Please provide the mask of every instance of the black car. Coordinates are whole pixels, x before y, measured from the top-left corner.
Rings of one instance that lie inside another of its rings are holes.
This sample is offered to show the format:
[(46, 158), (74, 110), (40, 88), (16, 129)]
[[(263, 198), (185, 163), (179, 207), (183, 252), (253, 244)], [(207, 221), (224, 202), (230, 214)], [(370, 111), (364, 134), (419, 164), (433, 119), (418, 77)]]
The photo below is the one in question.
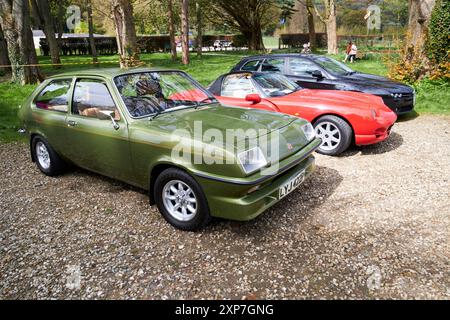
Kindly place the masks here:
[(281, 72), (302, 87), (313, 89), (354, 91), (367, 93), (379, 96), (383, 99), (385, 104), (394, 111), (398, 115), (410, 112), (414, 109), (415, 103), (415, 90), (410, 86), (379, 76), (357, 72), (340, 62), (325, 56), (309, 54), (276, 54), (272, 55), (262, 55), (246, 57), (241, 60), (231, 71)]

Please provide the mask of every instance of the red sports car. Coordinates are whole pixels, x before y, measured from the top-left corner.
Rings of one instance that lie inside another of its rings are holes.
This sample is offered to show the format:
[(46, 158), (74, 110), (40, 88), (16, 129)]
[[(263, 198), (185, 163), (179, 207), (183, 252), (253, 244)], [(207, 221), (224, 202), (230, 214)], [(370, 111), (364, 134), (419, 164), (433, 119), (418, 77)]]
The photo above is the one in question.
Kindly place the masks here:
[(264, 109), (288, 114), (304, 118), (314, 125), (317, 134), (324, 141), (318, 152), (328, 155), (337, 155), (347, 150), (352, 142), (358, 145), (365, 145), (374, 144), (386, 140), (389, 136), (392, 128), (397, 119), (396, 114), (386, 106), (381, 98), (373, 95), (356, 92), (317, 90), (303, 89), (283, 75), (277, 73), (235, 72), (221, 76), (208, 88), (222, 104), (233, 106)]

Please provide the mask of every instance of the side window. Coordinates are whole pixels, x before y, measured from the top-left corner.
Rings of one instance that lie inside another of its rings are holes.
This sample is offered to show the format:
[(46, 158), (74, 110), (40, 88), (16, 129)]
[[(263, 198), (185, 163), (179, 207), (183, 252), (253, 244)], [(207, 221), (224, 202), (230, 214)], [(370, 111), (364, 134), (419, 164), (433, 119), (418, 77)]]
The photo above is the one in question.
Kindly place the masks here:
[(72, 108), (73, 114), (88, 117), (96, 118), (104, 120), (110, 118), (103, 112), (114, 112), (114, 116), (115, 120), (120, 120), (120, 115), (107, 87), (105, 83), (99, 80), (89, 79), (81, 79), (76, 82), (74, 93)]
[(282, 72), (284, 71), (285, 59), (266, 59), (262, 66), (262, 71), (266, 72), (270, 71), (271, 72)]
[(308, 60), (295, 58), (291, 58), (290, 60), (289, 67), (289, 74), (293, 75), (300, 76), (312, 77), (312, 72), (319, 69), (314, 63)]
[(241, 70), (246, 71), (259, 71), (259, 67), (260, 67), (262, 61), (260, 60), (254, 60), (247, 62), (241, 69)]
[(222, 86), (221, 95), (227, 97), (241, 98), (245, 98), (248, 94), (252, 94), (257, 93), (257, 91), (252, 81), (250, 74), (234, 74), (226, 77), (223, 81)]
[(40, 93), (35, 100), (35, 104), (37, 108), (46, 110), (50, 110), (62, 112), (68, 112), (68, 100), (69, 90), (71, 85), (72, 79), (65, 79), (63, 80), (55, 80), (49, 83)]

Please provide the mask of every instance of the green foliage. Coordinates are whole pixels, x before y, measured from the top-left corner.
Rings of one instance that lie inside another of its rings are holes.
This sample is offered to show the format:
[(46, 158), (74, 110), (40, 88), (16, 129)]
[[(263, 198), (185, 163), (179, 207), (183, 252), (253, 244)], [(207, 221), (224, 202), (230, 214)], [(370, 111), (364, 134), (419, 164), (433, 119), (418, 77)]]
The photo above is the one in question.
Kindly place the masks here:
[(421, 113), (444, 114), (450, 114), (450, 83), (444, 80), (430, 81), (432, 80), (424, 80), (414, 85), (417, 93), (417, 101), (416, 108), (417, 112)]
[(74, 28), (74, 33), (80, 33), (87, 34), (89, 31), (88, 22), (86, 21), (80, 21), (80, 23), (76, 25), (75, 30)]
[(432, 14), (429, 26), (429, 30), (428, 51), (431, 59), (437, 64), (441, 64), (449, 60), (450, 44), (450, 0), (437, 0), (435, 7)]
[(276, 0), (276, 4), (279, 8), (281, 12), (280, 14), (280, 18), (283, 19), (287, 19), (291, 17), (297, 10), (294, 9), (296, 0)]

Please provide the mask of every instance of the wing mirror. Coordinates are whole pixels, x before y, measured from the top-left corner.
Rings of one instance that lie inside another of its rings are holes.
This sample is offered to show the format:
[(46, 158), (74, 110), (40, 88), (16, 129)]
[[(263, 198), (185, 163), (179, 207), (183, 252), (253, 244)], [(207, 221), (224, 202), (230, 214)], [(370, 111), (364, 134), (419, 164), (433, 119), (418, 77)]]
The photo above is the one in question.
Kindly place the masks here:
[(324, 77), (321, 71), (319, 70), (315, 70), (312, 72), (312, 76), (315, 78), (319, 79), (323, 79)]
[(245, 100), (254, 103), (252, 104), (257, 104), (261, 102), (262, 101), (261, 97), (257, 94), (250, 94), (246, 96)]
[(106, 119), (110, 119), (113, 125), (113, 127), (115, 130), (119, 130), (120, 129), (120, 125), (116, 122), (115, 117), (115, 113), (116, 112), (112, 111), (103, 110), (99, 112), (105, 116), (106, 116)]

